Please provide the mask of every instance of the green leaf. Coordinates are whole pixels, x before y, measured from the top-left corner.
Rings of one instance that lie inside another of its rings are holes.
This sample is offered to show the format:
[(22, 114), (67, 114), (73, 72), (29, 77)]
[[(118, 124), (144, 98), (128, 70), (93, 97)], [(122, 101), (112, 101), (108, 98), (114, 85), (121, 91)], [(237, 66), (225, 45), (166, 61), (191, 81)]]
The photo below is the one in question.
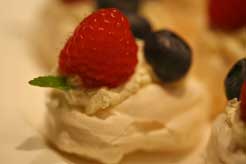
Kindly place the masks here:
[(29, 81), (29, 84), (34, 86), (45, 87), (54, 88), (64, 90), (66, 91), (73, 88), (71, 84), (69, 84), (67, 78), (59, 76), (41, 76), (43, 77), (39, 77), (32, 79), (34, 80)]

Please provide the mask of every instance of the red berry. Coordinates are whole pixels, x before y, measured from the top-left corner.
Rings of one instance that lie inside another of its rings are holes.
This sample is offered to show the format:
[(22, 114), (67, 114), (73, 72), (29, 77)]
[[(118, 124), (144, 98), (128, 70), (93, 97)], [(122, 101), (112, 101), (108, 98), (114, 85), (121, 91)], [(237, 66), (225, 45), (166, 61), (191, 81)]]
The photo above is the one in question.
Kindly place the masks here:
[(210, 0), (209, 5), (209, 17), (211, 26), (222, 29), (229, 30), (240, 28), (244, 26), (246, 26), (246, 0)]
[(59, 69), (62, 74), (67, 75), (78, 75), (83, 82), (83, 85), (88, 88), (93, 88), (105, 86), (112, 88), (112, 87), (116, 87), (127, 81), (134, 72), (137, 62), (137, 44), (131, 32), (129, 23), (127, 19), (119, 10), (112, 8), (108, 9), (101, 9), (84, 19), (76, 29), (72, 37), (68, 41), (60, 54), (59, 61)]
[(241, 96), (240, 100), (241, 98), (241, 104), (240, 106), (241, 110), (241, 114), (240, 112), (241, 116), (240, 114), (242, 120), (246, 122), (246, 80), (243, 84), (241, 91)]

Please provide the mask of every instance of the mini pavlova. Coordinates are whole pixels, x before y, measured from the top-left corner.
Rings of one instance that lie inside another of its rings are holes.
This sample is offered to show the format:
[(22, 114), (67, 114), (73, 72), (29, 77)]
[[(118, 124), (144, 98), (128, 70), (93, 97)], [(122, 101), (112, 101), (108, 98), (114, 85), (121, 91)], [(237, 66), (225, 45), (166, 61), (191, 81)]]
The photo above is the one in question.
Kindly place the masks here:
[[(114, 164), (119, 163), (130, 154), (143, 152), (145, 156), (157, 154), (159, 161), (165, 161), (169, 153), (179, 153), (192, 151), (200, 143), (204, 136), (204, 130), (208, 120), (211, 103), (206, 87), (194, 78), (186, 75), (192, 63), (192, 51), (185, 41), (173, 32), (166, 30), (157, 31), (146, 34), (145, 40), (137, 43), (132, 34), (128, 20), (120, 11), (114, 8), (109, 8), (96, 11), (82, 21), (68, 40), (61, 52), (59, 58), (58, 66), (54, 74), (50, 76), (35, 78), (30, 84), (43, 87), (54, 87), (48, 97), (48, 108), (45, 126), (45, 136), (49, 142), (62, 151), (77, 155), (82, 158), (88, 158), (104, 164)], [(137, 163), (144, 159), (139, 158)]]

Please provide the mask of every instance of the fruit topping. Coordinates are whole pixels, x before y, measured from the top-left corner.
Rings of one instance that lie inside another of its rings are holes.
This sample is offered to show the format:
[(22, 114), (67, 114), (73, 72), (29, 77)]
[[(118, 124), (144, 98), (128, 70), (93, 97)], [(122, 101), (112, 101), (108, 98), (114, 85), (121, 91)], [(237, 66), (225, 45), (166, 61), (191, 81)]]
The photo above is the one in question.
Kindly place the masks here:
[(145, 18), (144, 17), (132, 12), (127, 12), (125, 13), (131, 25), (131, 29), (135, 37), (142, 39), (143, 39), (152, 32), (152, 29), (150, 24), (148, 20)]
[(170, 31), (166, 30), (162, 30), (154, 33), (151, 33), (145, 40), (145, 48), (144, 46), (145, 53), (145, 57), (147, 61), (152, 67), (153, 70), (161, 81), (169, 83), (169, 82), (173, 82), (179, 80), (186, 75), (191, 65), (192, 59), (192, 53), (191, 49), (187, 43), (184, 40), (174, 33)]
[(235, 29), (243, 27), (246, 27), (246, 1), (244, 0), (210, 0), (209, 5), (209, 19), (211, 26), (222, 29), (229, 30)]
[(132, 12), (137, 12), (139, 7), (140, 0), (97, 0), (98, 9), (99, 8), (109, 8), (114, 7), (112, 8), (117, 8), (122, 11), (125, 12), (129, 11)]
[[(93, 13), (82, 21), (75, 30), (72, 36), (68, 40), (61, 52), (59, 58), (59, 65), (58, 69), (61, 76), (47, 76), (39, 77), (29, 81), (29, 84), (36, 86), (45, 87), (58, 88), (56, 89), (68, 90), (73, 88), (82, 86), (86, 88), (90, 88), (107, 87), (111, 88), (116, 87), (126, 82), (133, 74), (138, 61), (137, 58), (137, 52), (138, 48), (134, 37), (131, 32), (130, 25), (127, 18), (118, 10), (113, 8), (99, 10)], [(68, 79), (79, 79), (79, 83), (73, 84)]]
[(225, 80), (225, 85), (226, 95), (229, 101), (230, 99), (236, 98), (240, 99), (241, 88), (244, 81), (245, 79), (246, 81), (246, 58), (242, 58), (244, 59), (239, 60), (231, 69), (228, 74)]
[(61, 52), (59, 58), (59, 70), (61, 74), (66, 76), (77, 75), (81, 78), (84, 86), (88, 88), (93, 88), (105, 86), (110, 87), (116, 87), (127, 81), (134, 72), (137, 61), (137, 44), (132, 34), (128, 20), (120, 11), (114, 8), (110, 8), (108, 9), (101, 9), (84, 19), (76, 29), (72, 37), (70, 38)]

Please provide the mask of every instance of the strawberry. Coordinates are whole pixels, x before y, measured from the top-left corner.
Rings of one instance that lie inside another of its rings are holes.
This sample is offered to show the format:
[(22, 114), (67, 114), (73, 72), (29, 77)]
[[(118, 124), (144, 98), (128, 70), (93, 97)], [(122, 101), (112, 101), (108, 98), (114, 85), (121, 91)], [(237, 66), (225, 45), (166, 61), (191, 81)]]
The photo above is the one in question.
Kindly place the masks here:
[(246, 82), (245, 80), (242, 86), (241, 93), (241, 99), (240, 97), (241, 101), (241, 106), (240, 104), (241, 114), (240, 112), (241, 116), (240, 114), (242, 120), (246, 122)]
[(95, 12), (83, 20), (75, 30), (73, 36), (69, 38), (65, 46), (62, 50), (59, 57), (59, 70), (61, 74), (66, 76), (73, 75), (78, 75), (86, 88), (93, 88), (105, 86), (110, 87), (108, 88), (116, 87), (126, 82), (134, 72), (137, 62), (137, 44), (132, 34), (128, 20), (120, 11), (114, 8), (110, 8), (108, 9), (102, 9)]
[(244, 26), (246, 26), (246, 0), (210, 0), (209, 5), (209, 19), (211, 26), (218, 28), (227, 30), (231, 30), (243, 27)]

